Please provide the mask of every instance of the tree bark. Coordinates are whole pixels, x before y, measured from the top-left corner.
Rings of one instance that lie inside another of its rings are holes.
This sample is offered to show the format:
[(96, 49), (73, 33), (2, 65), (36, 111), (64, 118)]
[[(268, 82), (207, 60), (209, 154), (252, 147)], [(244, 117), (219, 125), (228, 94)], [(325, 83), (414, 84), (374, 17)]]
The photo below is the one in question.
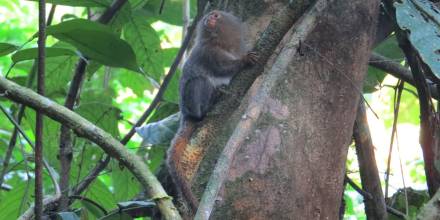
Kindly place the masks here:
[[(210, 219), (338, 219), (340, 202), (343, 186), (347, 148), (350, 143), (363, 79), (374, 40), (379, 1), (373, 0), (360, 0), (348, 1), (337, 0), (328, 2), (329, 6), (318, 18), (316, 27), (309, 36), (304, 38), (296, 49), (300, 52), (281, 62), (288, 62), (285, 69), (278, 69), (279, 73), (260, 76), (248, 92), (238, 108), (231, 108), (221, 102), (193, 136), (190, 148), (203, 148), (206, 153), (201, 160), (192, 180), (192, 190), (200, 198), (203, 193), (218, 159), (223, 157), (222, 150), (236, 133), (231, 131), (240, 131), (240, 123), (246, 120), (252, 120), (247, 129), (252, 132), (242, 138), (230, 162), (231, 166), (226, 170), (227, 176), (216, 199)], [(255, 103), (254, 95), (259, 94), (266, 89), (264, 99), (259, 101), (261, 113), (254, 119), (248, 113), (250, 104)], [(242, 1), (240, 9), (252, 12), (259, 1), (248, 5), (246, 1)], [(285, 58), (275, 54), (266, 66), (266, 70), (272, 68), (271, 64), (276, 63)], [(249, 22), (251, 31), (261, 28), (261, 24)], [(231, 94), (238, 88), (233, 86), (246, 79), (240, 78), (233, 82)], [(277, 78), (268, 86), (266, 81), (276, 74)], [(214, 125), (216, 133), (207, 133)], [(279, 11), (276, 7), (267, 10)], [(236, 98), (232, 96), (225, 99)], [(293, 46), (288, 44), (284, 47)]]

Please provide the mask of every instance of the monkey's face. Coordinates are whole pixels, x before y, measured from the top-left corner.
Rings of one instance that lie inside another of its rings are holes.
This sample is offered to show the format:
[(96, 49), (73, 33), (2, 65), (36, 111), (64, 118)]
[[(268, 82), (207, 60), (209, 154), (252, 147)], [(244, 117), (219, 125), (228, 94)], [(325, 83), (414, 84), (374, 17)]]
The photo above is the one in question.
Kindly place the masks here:
[(222, 18), (222, 13), (219, 11), (215, 10), (206, 15), (203, 22), (204, 22), (205, 27), (209, 29), (210, 30), (215, 30), (217, 26), (217, 24)]

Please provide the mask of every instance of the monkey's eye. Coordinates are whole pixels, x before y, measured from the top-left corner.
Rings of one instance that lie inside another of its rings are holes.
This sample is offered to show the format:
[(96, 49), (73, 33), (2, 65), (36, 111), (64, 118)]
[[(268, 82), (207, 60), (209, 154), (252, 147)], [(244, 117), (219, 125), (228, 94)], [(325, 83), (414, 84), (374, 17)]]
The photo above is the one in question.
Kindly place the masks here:
[(215, 13), (213, 15), (214, 18), (219, 18), (219, 14)]

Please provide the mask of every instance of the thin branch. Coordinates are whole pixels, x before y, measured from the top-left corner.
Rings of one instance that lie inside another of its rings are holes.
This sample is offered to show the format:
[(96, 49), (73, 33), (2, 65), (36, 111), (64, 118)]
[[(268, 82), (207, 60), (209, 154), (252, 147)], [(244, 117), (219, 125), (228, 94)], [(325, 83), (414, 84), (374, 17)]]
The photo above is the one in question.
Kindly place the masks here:
[[(5, 157), (3, 161), (3, 169), (0, 174), (0, 187), (2, 184), (4, 179), (4, 175), (6, 175), (9, 164), (12, 154), (14, 148), (16, 144), (17, 137), (18, 131), (17, 127), (14, 127), (9, 143)], [(35, 62), (34, 62), (28, 75), (28, 77), (26, 85), (27, 87), (31, 87), (31, 86), (34, 81), (36, 71), (36, 67)], [(17, 120), (18, 124), (21, 124), (21, 121), (24, 115), (25, 110), (25, 106), (23, 105), (19, 105), (19, 108), (17, 116)], [(51, 9), (48, 16), (47, 22), (47, 26), (50, 26), (53, 20), (54, 15), (56, 7), (56, 5), (52, 5)]]
[(355, 143), (357, 157), (359, 163), (360, 175), (362, 183), (362, 188), (371, 195), (371, 199), (365, 201), (365, 212), (368, 219), (377, 219), (379, 220), (388, 219), (385, 201), (381, 186), (379, 174), (375, 157), (374, 148), (372, 141), (364, 104), (362, 99), (359, 104), (353, 131), (353, 135)]
[[(392, 75), (397, 78), (402, 80), (414, 86), (415, 84), (414, 80), (412, 76), (411, 71), (396, 62), (394, 62), (385, 57), (381, 55), (373, 52), (370, 58), (369, 65), (384, 71)], [(429, 89), (433, 97), (433, 98), (438, 99), (440, 98), (438, 91), (433, 83), (428, 83)]]
[(370, 199), (369, 200), (373, 199), (373, 197), (370, 193), (365, 191), (360, 187), (352, 180), (346, 175), (345, 178), (345, 180), (352, 188), (366, 199)]
[[(22, 135), (26, 142), (30, 145), (33, 150), (35, 150), (35, 146), (34, 144), (26, 134), (19, 124), (18, 123), (13, 117), (13, 116), (9, 114), (5, 108), (1, 105), (0, 104), (0, 109), (5, 115), (12, 124), (17, 128), (18, 132)], [(56, 180), (56, 176), (58, 176), (55, 171), (43, 157), (43, 164), (49, 175), (54, 186), (54, 187), (56, 194), (60, 194), (60, 188), (57, 181)], [(24, 150), (22, 153), (24, 158), (25, 157)]]
[(235, 153), (243, 144), (252, 129), (253, 125), (259, 117), (262, 111), (262, 108), (269, 95), (268, 92), (283, 74), (283, 71), (290, 62), (289, 61), (296, 55), (298, 46), (303, 39), (313, 30), (316, 25), (317, 18), (322, 12), (332, 1), (322, 0), (318, 0), (306, 14), (302, 18), (295, 27), (295, 32), (293, 32), (285, 46), (280, 53), (277, 59), (270, 69), (267, 70), (263, 75), (262, 83), (256, 91), (258, 91), (249, 104), (245, 112), (246, 117), (241, 121), (237, 125), (218, 160), (204, 192), (198, 209), (195, 218), (197, 220), (209, 219), (211, 214), (218, 194), (225, 180)]
[[(345, 176), (345, 181), (357, 192), (366, 199), (370, 199), (373, 197), (369, 193), (363, 190), (347, 176)], [(387, 205), (386, 208), (387, 212), (394, 215), (394, 216), (399, 217), (403, 219), (406, 219), (406, 215), (398, 210), (395, 209)]]
[(401, 97), (404, 86), (404, 82), (399, 80), (398, 84), (395, 90), (394, 103), (394, 107), (393, 105), (394, 111), (393, 125), (392, 130), (390, 144), (389, 149), (387, 163), (387, 167), (385, 179), (385, 198), (389, 197), (388, 196), (389, 180), (390, 172), (390, 168), (392, 156), (392, 151), (394, 142), (394, 138), (396, 135), (397, 125), (397, 121), (399, 112), (400, 104)]
[(131, 153), (117, 140), (103, 130), (74, 112), (64, 107), (49, 99), (37, 94), (31, 90), (16, 84), (0, 76), (0, 93), (4, 93), (4, 97), (29, 106), (34, 109), (39, 110), (46, 115), (54, 120), (66, 125), (70, 128), (74, 130), (77, 135), (88, 139), (98, 145), (108, 154), (119, 161), (123, 165), (128, 168), (139, 181), (148, 193), (155, 201), (165, 219), (181, 219), (170, 198), (154, 175), (148, 168), (139, 156)]
[[(41, 220), (43, 217), (43, 211), (44, 207), (43, 202), (43, 175), (42, 171), (43, 167), (43, 115), (42, 111), (37, 110), (36, 115), (35, 142), (35, 186), (35, 220)], [(39, 0), (39, 21), (38, 44), (38, 68), (37, 79), (37, 91), (39, 94), (44, 96), (45, 84), (45, 63), (46, 31), (46, 9), (45, 0)]]

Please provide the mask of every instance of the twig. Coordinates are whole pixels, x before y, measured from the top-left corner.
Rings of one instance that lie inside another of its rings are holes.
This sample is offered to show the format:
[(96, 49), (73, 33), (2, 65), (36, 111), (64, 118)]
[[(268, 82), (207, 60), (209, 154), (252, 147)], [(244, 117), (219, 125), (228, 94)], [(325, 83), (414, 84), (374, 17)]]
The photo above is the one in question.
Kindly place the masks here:
[(256, 121), (262, 111), (262, 107), (268, 96), (269, 96), (268, 91), (277, 81), (282, 75), (283, 71), (297, 52), (297, 47), (300, 41), (306, 37), (314, 28), (316, 25), (317, 16), (333, 1), (319, 0), (314, 5), (309, 12), (304, 15), (301, 21), (299, 21), (295, 27), (295, 31), (291, 36), (289, 41), (280, 53), (277, 59), (270, 69), (262, 75), (264, 77), (256, 95), (252, 99), (245, 112), (246, 118), (238, 123), (232, 135), (228, 141), (221, 155), (218, 160), (204, 192), (198, 209), (194, 219), (199, 220), (209, 219), (211, 214), (218, 194), (227, 176), (235, 152), (239, 149), (243, 142), (251, 131), (252, 126)]
[(162, 14), (163, 9), (165, 4), (165, 0), (161, 0), (161, 2), (159, 10), (159, 14)]
[(356, 191), (366, 199), (370, 199), (369, 200), (373, 199), (373, 197), (370, 193), (365, 191), (355, 183), (346, 175), (345, 177), (345, 181)]
[(180, 217), (169, 196), (168, 196), (159, 182), (139, 156), (132, 154), (121, 144), (109, 134), (95, 125), (77, 114), (49, 99), (39, 95), (31, 90), (16, 84), (0, 76), (0, 92), (5, 92), (7, 98), (27, 105), (34, 109), (39, 110), (51, 118), (61, 123), (69, 126), (78, 135), (88, 139), (98, 145), (108, 154), (119, 161), (123, 165), (128, 168), (155, 201), (165, 219), (180, 219)]
[[(37, 110), (36, 115), (36, 125), (35, 138), (36, 142), (34, 151), (35, 151), (35, 200), (35, 220), (41, 220), (43, 216), (43, 176), (42, 172), (43, 166), (43, 115), (42, 111)], [(39, 0), (39, 21), (38, 44), (38, 61), (37, 86), (37, 92), (44, 96), (45, 82), (45, 67), (46, 25), (46, 19), (45, 0)]]
[(396, 133), (397, 125), (397, 121), (399, 112), (401, 96), (403, 90), (404, 84), (404, 82), (399, 80), (398, 84), (395, 90), (394, 103), (394, 107), (393, 105), (394, 110), (394, 114), (392, 131), (388, 155), (387, 166), (386, 174), (385, 179), (385, 198), (389, 197), (388, 196), (389, 180), (390, 172), (390, 168), (392, 156), (392, 151), (394, 142), (394, 138)]
[[(383, 70), (397, 78), (402, 80), (414, 86), (416, 84), (415, 83), (410, 70), (407, 69), (398, 63), (391, 60), (381, 55), (376, 53), (372, 53), (372, 54), (369, 61), (370, 66)], [(433, 83), (429, 83), (429, 89), (433, 97), (433, 98), (438, 99), (440, 98), (438, 91)]]
[[(0, 109), (5, 115), (12, 124), (17, 128), (18, 132), (22, 135), (26, 142), (30, 145), (33, 150), (35, 150), (35, 146), (34, 144), (26, 134), (19, 124), (18, 123), (13, 117), (13, 116), (9, 114), (5, 108), (1, 105), (0, 104)], [(56, 176), (58, 176), (55, 172), (52, 167), (51, 168), (49, 164), (43, 157), (43, 164), (48, 173), (50, 178), (53, 183), (56, 194), (60, 194), (60, 188), (57, 181), (56, 180)], [(24, 151), (22, 153), (24, 158), (25, 158)]]
[[(372, 199), (372, 195), (367, 192), (363, 190), (347, 176), (346, 175), (345, 179), (353, 189), (366, 199)], [(387, 205), (386, 204), (386, 208), (387, 212), (403, 219), (406, 219), (406, 215), (398, 210), (394, 209), (394, 208)]]

